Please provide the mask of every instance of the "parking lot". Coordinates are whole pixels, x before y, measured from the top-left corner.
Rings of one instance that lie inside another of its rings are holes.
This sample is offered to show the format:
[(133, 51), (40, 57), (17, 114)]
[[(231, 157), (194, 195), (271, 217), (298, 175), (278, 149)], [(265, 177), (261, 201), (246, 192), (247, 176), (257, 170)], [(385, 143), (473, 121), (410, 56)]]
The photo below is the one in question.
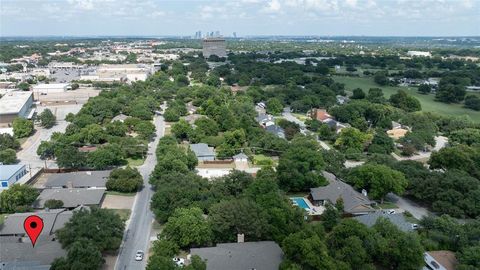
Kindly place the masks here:
[(56, 93), (40, 94), (35, 93), (35, 98), (40, 102), (42, 106), (56, 106), (74, 104), (83, 104), (87, 102), (90, 97), (94, 97), (98, 95), (101, 91), (91, 87), (81, 87), (79, 89)]

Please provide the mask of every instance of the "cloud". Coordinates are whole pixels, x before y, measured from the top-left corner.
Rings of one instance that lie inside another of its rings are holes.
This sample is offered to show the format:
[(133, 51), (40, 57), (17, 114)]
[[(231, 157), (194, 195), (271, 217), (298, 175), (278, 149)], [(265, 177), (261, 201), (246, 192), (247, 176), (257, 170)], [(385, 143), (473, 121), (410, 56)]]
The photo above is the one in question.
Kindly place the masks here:
[(93, 10), (94, 8), (93, 0), (68, 0), (69, 3), (74, 5), (75, 8), (82, 10)]
[(281, 10), (282, 9), (281, 4), (279, 1), (280, 0), (272, 0), (267, 3), (267, 4), (262, 10), (267, 13), (279, 13)]

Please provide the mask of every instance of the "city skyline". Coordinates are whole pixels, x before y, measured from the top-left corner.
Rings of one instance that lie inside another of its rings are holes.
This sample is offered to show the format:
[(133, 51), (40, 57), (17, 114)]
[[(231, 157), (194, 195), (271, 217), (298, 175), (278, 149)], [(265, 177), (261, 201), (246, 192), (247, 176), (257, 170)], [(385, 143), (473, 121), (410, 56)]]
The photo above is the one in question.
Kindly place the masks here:
[(253, 0), (225, 1), (166, 1), (144, 0), (131, 1), (125, 0), (28, 0), (22, 1), (0, 0), (0, 36), (162, 36), (194, 36), (196, 31), (219, 31), (226, 36), (232, 36), (234, 31), (239, 36), (283, 35), (300, 36), (480, 36), (480, 1), (474, 0), (451, 1), (443, 0), (414, 1), (410, 0), (389, 1), (373, 0), (271, 0), (267, 1)]

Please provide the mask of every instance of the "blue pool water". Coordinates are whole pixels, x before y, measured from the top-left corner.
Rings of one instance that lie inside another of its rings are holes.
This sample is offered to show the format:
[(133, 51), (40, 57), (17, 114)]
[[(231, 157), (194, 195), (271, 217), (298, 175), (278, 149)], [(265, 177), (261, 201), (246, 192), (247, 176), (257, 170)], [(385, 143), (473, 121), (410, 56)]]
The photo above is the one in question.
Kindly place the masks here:
[(292, 197), (294, 198), (289, 198), (299, 206), (297, 207), (300, 207), (308, 211), (310, 209), (308, 205), (306, 203), (304, 198), (300, 197)]

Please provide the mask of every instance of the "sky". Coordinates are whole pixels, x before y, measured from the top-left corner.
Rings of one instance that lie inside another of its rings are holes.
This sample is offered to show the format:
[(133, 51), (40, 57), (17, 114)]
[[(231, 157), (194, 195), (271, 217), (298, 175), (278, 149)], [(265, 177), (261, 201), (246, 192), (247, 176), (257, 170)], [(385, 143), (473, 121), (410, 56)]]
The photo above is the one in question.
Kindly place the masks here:
[(365, 36), (480, 36), (480, 0), (225, 0), (221, 1), (183, 0), (170, 1), (160, 0), (0, 0), (0, 36), (97, 36), (101, 35), (116, 36), (165, 36), (170, 35), (177, 36), (194, 35), (196, 31), (218, 31), (225, 36), (231, 36), (234, 31), (238, 36), (261, 35), (299, 35), (342, 36), (346, 35)]

